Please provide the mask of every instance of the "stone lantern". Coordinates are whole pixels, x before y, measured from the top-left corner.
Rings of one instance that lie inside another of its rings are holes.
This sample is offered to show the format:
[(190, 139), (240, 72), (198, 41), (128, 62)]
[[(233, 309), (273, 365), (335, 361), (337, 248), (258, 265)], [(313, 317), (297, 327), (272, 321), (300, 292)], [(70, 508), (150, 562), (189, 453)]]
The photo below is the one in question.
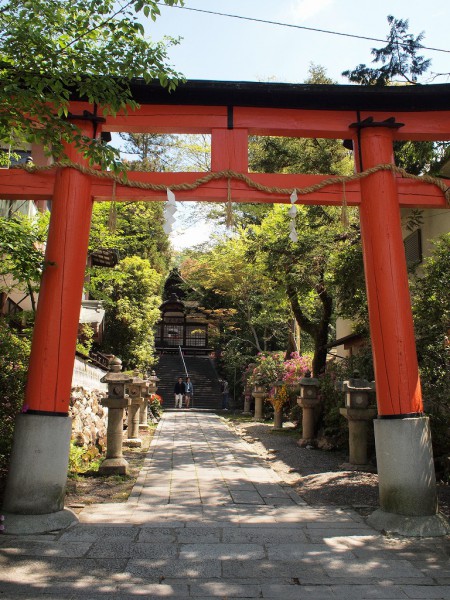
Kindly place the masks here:
[(142, 390), (143, 401), (139, 411), (139, 429), (143, 430), (148, 429), (148, 408), (150, 393), (149, 387), (149, 383), (148, 379), (144, 380), (145, 385)]
[(251, 413), (250, 409), (252, 394), (251, 388), (247, 386), (246, 385), (244, 392), (244, 408), (242, 414), (245, 415), (250, 415)]
[(128, 385), (128, 391), (131, 401), (128, 411), (128, 427), (127, 440), (123, 443), (129, 447), (142, 447), (142, 441), (139, 437), (139, 423), (140, 409), (142, 406), (144, 401), (143, 396), (146, 386), (146, 382), (139, 376), (139, 371), (134, 371), (133, 377)]
[(369, 421), (372, 421), (376, 416), (377, 412), (376, 408), (370, 406), (370, 394), (373, 394), (375, 390), (375, 384), (359, 377), (359, 373), (355, 372), (353, 377), (346, 381), (336, 383), (336, 389), (345, 393), (345, 404), (344, 408), (340, 408), (340, 414), (348, 420), (349, 432), (349, 463), (355, 465), (363, 465), (367, 464), (367, 442)]
[(263, 403), (265, 399), (268, 395), (266, 388), (262, 385), (255, 384), (253, 389), (252, 394), (255, 399), (255, 404), (254, 421), (263, 421)]
[(101, 400), (101, 404), (108, 408), (107, 437), (107, 447), (106, 458), (102, 463), (99, 469), (99, 473), (103, 475), (117, 474), (122, 475), (127, 474), (128, 462), (123, 457), (122, 451), (123, 433), (123, 421), (124, 409), (129, 406), (130, 402), (129, 396), (125, 394), (125, 386), (133, 380), (130, 376), (120, 372), (122, 368), (122, 361), (114, 356), (109, 363), (110, 371), (100, 380), (108, 385), (108, 396)]
[(301, 378), (299, 383), (300, 387), (300, 394), (297, 399), (297, 403), (302, 409), (302, 437), (298, 443), (301, 446), (305, 446), (313, 442), (315, 438), (315, 411), (320, 402), (318, 395), (319, 383), (318, 379), (311, 377), (311, 372), (307, 370), (305, 377)]
[[(283, 429), (283, 405), (277, 409), (274, 405), (274, 425), (273, 429), (279, 431)], [(284, 384), (284, 381), (276, 381), (273, 385), (274, 393), (275, 398)]]
[(150, 407), (149, 404), (151, 396), (156, 393), (157, 389), (157, 384), (160, 380), (156, 375), (155, 371), (153, 370), (150, 376), (147, 376), (148, 387), (147, 388), (146, 405), (147, 411), (153, 423), (157, 423), (157, 420)]

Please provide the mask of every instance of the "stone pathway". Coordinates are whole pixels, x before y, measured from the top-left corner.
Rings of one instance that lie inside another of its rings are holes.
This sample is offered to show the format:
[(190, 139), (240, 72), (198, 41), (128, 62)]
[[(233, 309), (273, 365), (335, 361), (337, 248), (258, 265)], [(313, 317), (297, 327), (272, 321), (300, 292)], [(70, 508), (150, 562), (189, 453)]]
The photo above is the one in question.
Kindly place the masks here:
[(80, 523), (61, 533), (26, 537), (0, 536), (0, 599), (41, 597), (68, 600), (82, 598), (86, 600), (142, 598), (197, 599), (201, 600), (255, 598), (287, 600), (378, 599), (450, 599), (449, 539), (417, 540), (387, 538), (370, 529), (357, 513), (346, 509), (308, 506), (239, 438), (214, 414), (165, 413), (159, 425), (139, 478), (128, 503), (94, 505), (81, 511)]

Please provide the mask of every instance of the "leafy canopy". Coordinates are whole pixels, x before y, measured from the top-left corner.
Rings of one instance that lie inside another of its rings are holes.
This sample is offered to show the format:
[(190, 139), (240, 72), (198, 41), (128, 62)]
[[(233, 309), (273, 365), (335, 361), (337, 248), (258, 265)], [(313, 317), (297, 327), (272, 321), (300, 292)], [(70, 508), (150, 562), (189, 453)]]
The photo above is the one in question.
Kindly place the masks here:
[(431, 66), (431, 61), (418, 54), (422, 46), (421, 42), (424, 37), (424, 33), (414, 36), (408, 32), (409, 25), (408, 20), (398, 19), (390, 14), (387, 18), (390, 28), (386, 46), (379, 49), (373, 48), (371, 52), (374, 57), (372, 63), (382, 63), (379, 67), (371, 68), (362, 63), (352, 70), (346, 70), (341, 74), (353, 82), (364, 85), (370, 85), (385, 86), (393, 83), (400, 77), (402, 81), (414, 84), (418, 83), (418, 79)]
[[(99, 106), (104, 114), (115, 113), (121, 109), (134, 109), (136, 105), (131, 96), (130, 80), (141, 76), (147, 82), (155, 78), (170, 91), (174, 89), (180, 79), (180, 74), (173, 70), (168, 63), (167, 47), (178, 42), (170, 37), (160, 42), (153, 42), (145, 36), (144, 27), (140, 21), (140, 13), (154, 21), (160, 13), (158, 0), (130, 0), (122, 4), (109, 0), (0, 0), (0, 142), (5, 145), (38, 142), (52, 148), (54, 154), (59, 155), (63, 152), (63, 142), (75, 139), (76, 143), (90, 159), (104, 166), (112, 163), (117, 156), (114, 150), (80, 135), (80, 131), (66, 120), (70, 97), (77, 97)], [(182, 0), (163, 0), (166, 5), (182, 4)]]
[(37, 214), (35, 218), (31, 218), (21, 215), (16, 216), (12, 219), (0, 218), (0, 292), (8, 293), (14, 290), (20, 290), (30, 294), (33, 308), (35, 308), (35, 295), (39, 290), (40, 281), (44, 265), (44, 244), (46, 239), (48, 224), (48, 215)]

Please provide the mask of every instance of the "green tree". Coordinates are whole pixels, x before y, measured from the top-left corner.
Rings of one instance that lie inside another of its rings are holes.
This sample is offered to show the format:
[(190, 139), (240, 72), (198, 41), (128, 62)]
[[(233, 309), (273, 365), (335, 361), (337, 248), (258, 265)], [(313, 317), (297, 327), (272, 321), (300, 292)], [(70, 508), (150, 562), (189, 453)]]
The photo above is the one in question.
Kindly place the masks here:
[[(163, 202), (131, 202), (127, 203), (101, 203), (94, 206), (90, 239), (90, 251), (106, 248), (117, 250), (121, 259), (115, 270), (96, 267), (90, 268), (88, 289), (92, 298), (104, 301), (106, 310), (106, 333), (100, 349), (119, 355), (126, 364), (133, 366), (149, 366), (153, 359), (155, 314), (154, 310), (161, 302), (161, 275), (167, 272), (171, 256), (168, 238), (163, 229)], [(126, 166), (138, 170), (156, 170), (164, 168), (163, 160), (170, 148), (171, 136), (154, 136), (150, 134), (128, 134), (126, 138), (126, 151), (135, 153), (137, 160)], [(145, 278), (139, 289), (131, 285), (133, 276)]]
[(155, 171), (159, 172), (172, 170), (173, 162), (171, 151), (174, 147), (176, 142), (175, 136), (168, 134), (144, 133), (123, 133), (119, 135), (125, 143), (121, 151), (131, 156), (135, 155), (136, 159), (127, 158), (124, 162), (124, 167), (137, 171)]
[(19, 335), (9, 327), (7, 322), (4, 318), (0, 318), (0, 388), (1, 392), (0, 403), (0, 478), (8, 464), (13, 436), (15, 418), (22, 406), (25, 389), (29, 355), (30, 351), (30, 340), (25, 336)]
[[(171, 254), (168, 239), (162, 228), (164, 223), (163, 208), (163, 203), (157, 202), (131, 202), (129, 203), (118, 203), (113, 206), (109, 203), (98, 203), (94, 206), (91, 229), (89, 249), (94, 251), (103, 248), (110, 248), (118, 250), (120, 257), (138, 256), (149, 261), (150, 266), (161, 273), (167, 272)], [(115, 226), (111, 226), (111, 214), (114, 215)], [(92, 272), (97, 274), (97, 269)]]
[[(317, 374), (324, 371), (336, 291), (330, 268), (332, 258), (338, 253), (342, 241), (359, 229), (354, 221), (351, 229), (345, 236), (340, 227), (340, 210), (318, 207), (300, 207), (296, 219), (296, 227), (299, 234), (299, 241), (293, 244), (289, 239), (289, 219), (286, 208), (274, 206), (259, 212), (260, 221), (253, 219), (257, 226), (250, 226), (254, 240), (252, 253), (263, 253), (267, 271), (289, 300), (292, 312), (303, 332), (310, 336), (314, 348), (313, 371)], [(338, 140), (304, 139), (275, 137), (254, 137), (251, 142), (249, 156), (251, 170), (258, 172), (351, 174), (353, 169), (351, 157)], [(312, 64), (305, 84), (333, 84), (322, 67)], [(243, 217), (249, 225), (253, 216), (251, 212)]]
[[(141, 15), (155, 20), (160, 13), (159, 0), (131, 0), (122, 4), (109, 0), (1, 0), (0, 5), (0, 140), (3, 144), (39, 142), (55, 155), (60, 156), (63, 151), (62, 142), (74, 139), (76, 143), (90, 159), (104, 166), (113, 164), (118, 154), (111, 148), (80, 135), (80, 130), (64, 118), (68, 115), (70, 97), (77, 97), (99, 107), (102, 114), (115, 113), (121, 109), (133, 109), (137, 106), (131, 95), (130, 80), (142, 76), (147, 82), (156, 78), (169, 90), (174, 89), (181, 77), (168, 64), (167, 47), (177, 41), (169, 38), (161, 42), (153, 42), (145, 36), (144, 27), (140, 21)], [(167, 5), (180, 4), (183, 0), (162, 0)]]
[(296, 218), (296, 225), (299, 241), (294, 243), (289, 238), (289, 221), (288, 208), (277, 204), (260, 225), (252, 227), (254, 238), (250, 245), (250, 255), (262, 254), (260, 258), (265, 264), (266, 271), (277, 286), (283, 290), (290, 304), (292, 312), (301, 330), (310, 336), (313, 344), (313, 371), (316, 376), (324, 371), (327, 355), (327, 345), (331, 333), (337, 294), (337, 285), (332, 268), (350, 235), (359, 235), (354, 213), (350, 213), (352, 225), (348, 231), (344, 232), (340, 223), (340, 210), (335, 208), (327, 208), (312, 206), (299, 206)]
[(101, 292), (107, 309), (106, 316), (105, 338), (101, 348), (105, 352), (109, 351), (120, 356), (126, 369), (137, 368), (146, 368), (153, 363), (154, 340), (153, 331), (156, 323), (160, 316), (159, 309), (162, 278), (160, 274), (149, 266), (148, 261), (137, 256), (125, 257), (113, 270), (105, 270), (103, 278), (98, 277), (93, 283), (93, 287), (101, 285)]
[(434, 430), (433, 438), (435, 453), (439, 456), (450, 453), (450, 446), (448, 432), (448, 425), (450, 418), (450, 345), (449, 341), (450, 323), (450, 297), (448, 291), (450, 287), (450, 233), (440, 237), (434, 244), (434, 250), (430, 257), (425, 259), (422, 272), (412, 279), (411, 287), (418, 356), (422, 382), (425, 410), (430, 413), (432, 426)]
[[(408, 20), (398, 19), (388, 15), (387, 20), (390, 28), (386, 45), (380, 48), (372, 48), (371, 52), (374, 57), (372, 62), (381, 66), (371, 67), (363, 63), (352, 69), (346, 70), (341, 74), (353, 82), (362, 85), (384, 86), (405, 83), (416, 85), (420, 83), (420, 78), (427, 72), (431, 65), (431, 60), (419, 55), (424, 37), (423, 32), (416, 36), (408, 32), (409, 26)], [(429, 173), (438, 175), (442, 167), (450, 157), (450, 144), (446, 142), (439, 142), (425, 141), (421, 142), (407, 141), (394, 143), (394, 149), (396, 164), (413, 174)]]
[(383, 86), (392, 84), (399, 79), (412, 84), (417, 84), (419, 78), (431, 67), (431, 60), (417, 54), (422, 47), (421, 43), (424, 37), (423, 32), (416, 36), (408, 33), (409, 25), (408, 20), (398, 19), (390, 15), (386, 18), (390, 27), (386, 46), (378, 49), (374, 48), (370, 51), (374, 57), (372, 63), (381, 63), (381, 66), (371, 68), (362, 63), (352, 70), (346, 70), (341, 74), (351, 81), (358, 84)]
[(40, 280), (44, 264), (44, 245), (46, 238), (48, 226), (48, 216), (39, 214), (34, 218), (29, 218), (23, 215), (18, 215), (11, 219), (0, 218), (0, 292), (9, 293), (13, 290), (23, 291), (30, 296), (33, 312), (36, 308), (36, 294), (39, 290)]
[[(162, 276), (166, 274), (170, 259), (168, 239), (162, 228), (163, 222), (162, 203), (139, 202), (135, 203), (117, 203), (116, 227), (111, 231), (108, 223), (111, 209), (111, 203), (97, 204), (94, 208), (89, 248), (93, 251), (103, 248), (116, 249), (121, 259), (114, 269), (95, 266), (88, 269), (89, 280), (86, 286), (91, 298), (103, 301), (105, 306), (105, 337), (98, 350), (118, 354), (127, 366), (141, 366), (150, 365), (153, 359), (154, 337), (154, 328), (159, 312), (154, 312), (161, 302)], [(142, 283), (132, 281), (136, 278), (143, 278)]]
[(187, 280), (191, 286), (197, 290), (197, 299), (208, 307), (233, 309), (233, 324), (229, 323), (227, 335), (222, 336), (221, 345), (238, 344), (248, 354), (265, 350), (285, 347), (288, 335), (287, 326), (290, 314), (286, 299), (279, 289), (274, 288), (272, 279), (267, 273), (261, 261), (261, 257), (256, 255), (250, 261), (248, 254), (248, 240), (244, 230), (239, 230), (235, 235), (219, 240), (206, 251), (197, 252), (182, 264), (183, 278)]

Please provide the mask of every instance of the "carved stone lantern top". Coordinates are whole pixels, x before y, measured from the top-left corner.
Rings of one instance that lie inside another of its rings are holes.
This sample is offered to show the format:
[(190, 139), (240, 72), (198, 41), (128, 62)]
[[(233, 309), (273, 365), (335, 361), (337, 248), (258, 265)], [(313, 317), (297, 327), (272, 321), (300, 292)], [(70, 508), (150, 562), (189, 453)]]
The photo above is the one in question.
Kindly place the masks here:
[(300, 379), (299, 383), (301, 387), (302, 386), (317, 386), (320, 384), (319, 383), (318, 379), (311, 376), (311, 371), (307, 370), (304, 377)]
[(135, 370), (128, 386), (128, 392), (131, 398), (133, 403), (143, 402), (143, 396), (145, 392), (147, 386), (147, 382), (139, 376), (139, 371)]
[(160, 381), (160, 378), (158, 378), (155, 371), (153, 369), (151, 373), (151, 374), (152, 375), (147, 378), (151, 381), (154, 381), (156, 383)]
[(156, 375), (155, 371), (152, 371), (152, 373), (148, 378), (149, 393), (155, 393), (157, 389), (157, 385), (160, 380)]
[(122, 368), (122, 362), (118, 357), (113, 357), (109, 362), (110, 371), (103, 376), (100, 381), (103, 383), (107, 383), (108, 385), (120, 383), (124, 384), (132, 382), (132, 377), (128, 374), (122, 373), (120, 372)]
[(133, 372), (132, 383), (134, 385), (138, 385), (145, 386), (146, 382), (145, 380), (140, 377), (138, 369)]
[(336, 382), (335, 389), (338, 391), (346, 392), (349, 391), (364, 391), (371, 392), (375, 391), (375, 382), (370, 382), (366, 379), (360, 377), (360, 373), (358, 371), (354, 371), (353, 376), (347, 380), (341, 381)]
[(348, 408), (364, 409), (368, 408), (370, 401), (369, 394), (375, 392), (375, 382), (369, 382), (368, 380), (359, 377), (359, 372), (355, 371), (352, 378), (349, 378), (348, 380), (336, 382), (335, 390), (345, 392), (345, 407)]
[(304, 377), (300, 379), (299, 383), (300, 389), (300, 394), (297, 399), (297, 403), (303, 408), (309, 408), (314, 406), (320, 402), (318, 395), (319, 385), (319, 379), (311, 377), (311, 372), (307, 370)]
[(108, 384), (108, 397), (102, 399), (101, 404), (109, 408), (123, 408), (129, 405), (129, 401), (128, 397), (125, 393), (125, 386), (131, 382), (132, 378), (129, 374), (121, 373), (122, 365), (122, 361), (116, 357), (114, 357), (109, 361), (110, 371), (103, 376), (100, 381)]

